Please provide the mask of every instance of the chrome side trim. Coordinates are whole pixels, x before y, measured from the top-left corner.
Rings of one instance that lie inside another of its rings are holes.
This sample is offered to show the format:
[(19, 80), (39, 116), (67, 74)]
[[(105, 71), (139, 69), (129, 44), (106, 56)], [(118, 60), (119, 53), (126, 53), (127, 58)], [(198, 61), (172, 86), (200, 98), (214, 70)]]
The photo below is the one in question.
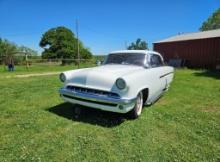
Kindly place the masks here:
[(61, 88), (59, 91), (60, 94), (62, 95), (66, 95), (70, 96), (87, 100), (100, 102), (107, 103), (122, 104), (122, 105), (125, 104), (129, 104), (134, 103), (136, 102), (136, 98), (129, 99), (113, 98), (102, 96), (93, 95), (84, 93), (77, 92), (69, 90), (65, 88)]
[(160, 78), (162, 78), (170, 74), (174, 73), (175, 72), (171, 72), (164, 74), (159, 77)]

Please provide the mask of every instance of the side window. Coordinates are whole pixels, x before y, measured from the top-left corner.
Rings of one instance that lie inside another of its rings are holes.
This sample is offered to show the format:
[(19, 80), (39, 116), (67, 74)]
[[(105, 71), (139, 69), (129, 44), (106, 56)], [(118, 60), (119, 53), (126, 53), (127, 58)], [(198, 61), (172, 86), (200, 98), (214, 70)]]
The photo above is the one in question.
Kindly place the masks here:
[(152, 54), (150, 58), (150, 63), (152, 67), (156, 67), (163, 66), (163, 62), (160, 56), (158, 55)]

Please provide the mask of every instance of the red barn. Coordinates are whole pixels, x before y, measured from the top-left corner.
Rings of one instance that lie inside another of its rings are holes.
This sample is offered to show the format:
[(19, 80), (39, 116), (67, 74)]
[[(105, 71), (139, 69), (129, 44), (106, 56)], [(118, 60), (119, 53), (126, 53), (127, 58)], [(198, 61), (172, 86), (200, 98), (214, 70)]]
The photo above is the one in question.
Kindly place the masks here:
[(213, 30), (201, 32), (184, 34), (174, 36), (154, 43), (153, 42), (153, 46), (154, 50), (162, 54), (166, 62), (171, 62), (177, 60), (181, 60), (181, 62), (183, 66), (201, 68), (215, 68), (220, 65), (220, 29), (216, 30)]

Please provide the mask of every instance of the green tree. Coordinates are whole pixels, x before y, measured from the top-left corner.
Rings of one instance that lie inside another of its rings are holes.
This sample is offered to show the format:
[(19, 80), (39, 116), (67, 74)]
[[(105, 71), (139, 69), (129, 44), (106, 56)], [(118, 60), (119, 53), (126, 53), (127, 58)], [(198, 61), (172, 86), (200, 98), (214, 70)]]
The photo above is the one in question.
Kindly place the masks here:
[(3, 51), (2, 45), (3, 41), (0, 37), (0, 60), (2, 63)]
[(25, 53), (29, 55), (30, 56), (34, 56), (38, 55), (37, 51), (34, 50), (28, 47), (24, 46), (18, 46), (15, 44), (5, 39), (1, 39), (0, 37), (0, 57), (10, 57), (19, 55), (20, 56), (25, 55)]
[(218, 9), (204, 22), (203, 23), (201, 27), (200, 26), (200, 31), (204, 31), (216, 29), (220, 29), (220, 8)]
[(27, 54), (29, 56), (37, 56), (37, 51), (32, 50), (32, 49), (25, 46), (18, 46), (15, 44), (5, 39), (1, 39), (0, 37), (0, 62), (6, 65), (10, 62), (17, 63), (23, 61), (25, 58), (25, 54)]
[[(55, 58), (72, 59), (76, 59), (78, 58), (77, 53), (77, 40), (75, 37), (74, 33), (69, 29), (61, 26), (62, 27), (53, 28), (49, 30), (45, 33), (43, 35), (40, 42), (40, 47), (44, 48), (42, 55), (43, 58)], [(80, 56), (80, 58), (84, 59), (91, 58), (92, 55), (90, 51), (83, 46), (82, 42), (79, 42)]]
[(148, 49), (148, 47), (146, 41), (143, 40), (143, 41), (139, 38), (134, 42), (133, 42), (129, 45), (127, 49), (130, 50), (144, 50)]
[(18, 50), (16, 45), (15, 44), (10, 42), (7, 40), (2, 40), (1, 38), (0, 43), (0, 52), (2, 57), (8, 57), (12, 56), (16, 54)]
[[(1, 38), (0, 43), (0, 47), (1, 51), (0, 49), (1, 63), (3, 63), (4, 65), (10, 64), (14, 64), (14, 56), (17, 52), (17, 46), (14, 44), (6, 40), (2, 40)], [(5, 65), (4, 67), (5, 70)]]
[(13, 43), (12, 43), (7, 40), (1, 40), (0, 44), (0, 48), (2, 50), (0, 50), (2, 58), (3, 57), (11, 57), (16, 54), (18, 50), (17, 51), (17, 46)]

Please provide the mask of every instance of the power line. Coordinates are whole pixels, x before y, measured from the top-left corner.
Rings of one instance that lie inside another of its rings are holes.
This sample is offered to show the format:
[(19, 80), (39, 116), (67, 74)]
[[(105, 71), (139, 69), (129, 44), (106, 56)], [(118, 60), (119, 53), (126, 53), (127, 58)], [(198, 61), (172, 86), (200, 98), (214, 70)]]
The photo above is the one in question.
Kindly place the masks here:
[[(17, 37), (17, 36), (21, 37), (35, 35), (42, 34), (45, 32), (41, 31), (35, 31), (31, 32), (27, 32), (29, 33), (23, 32), (25, 33), (12, 33), (2, 34), (2, 36), (7, 37)], [(86, 29), (86, 30), (96, 34), (100, 35), (104, 37), (106, 37), (106, 33), (103, 33), (93, 29), (92, 28), (85, 25), (82, 26), (81, 24), (81, 28)], [(125, 38), (116, 36), (113, 36), (109, 34), (108, 37), (111, 38), (119, 40), (125, 40)]]
[[(122, 46), (126, 47), (124, 48), (127, 49), (128, 45), (128, 43), (126, 39), (125, 38), (112, 36), (113, 35), (109, 34), (108, 35), (107, 37), (110, 38), (121, 41)], [(90, 27), (84, 25), (82, 26), (81, 24), (81, 28), (87, 29), (86, 30), (99, 35), (103, 36), (105, 39), (106, 41), (106, 36), (108, 34), (106, 34), (99, 32), (98, 31), (93, 29)], [(126, 41), (123, 41), (124, 40)]]
[(128, 47), (127, 45), (127, 41), (125, 41), (125, 47), (126, 51)]
[[(87, 29), (86, 30), (91, 32), (102, 36), (106, 38), (106, 33), (103, 33), (93, 29), (94, 28), (89, 27), (85, 25), (81, 25), (81, 28)], [(108, 37), (111, 38), (119, 40), (126, 40), (124, 39), (126, 38), (113, 36), (109, 34)]]
[[(81, 25), (81, 30), (82, 28), (94, 34), (96, 34), (104, 37), (106, 41), (106, 38), (111, 38), (116, 40), (120, 40), (122, 43), (123, 45), (123, 41), (124, 42), (124, 45), (126, 49), (127, 47), (127, 41), (124, 41), (122, 40), (126, 40), (124, 37), (114, 36), (109, 33), (110, 34), (108, 34), (95, 30), (92, 28), (86, 25)], [(2, 35), (4, 37), (2, 38), (7, 37), (22, 37), (35, 35), (42, 34), (46, 31), (43, 30), (41, 31), (36, 31), (24, 33), (9, 33)], [(77, 19), (76, 22), (76, 28), (77, 44), (78, 58), (80, 61), (80, 57), (79, 44), (80, 44), (79, 39), (79, 24)]]

